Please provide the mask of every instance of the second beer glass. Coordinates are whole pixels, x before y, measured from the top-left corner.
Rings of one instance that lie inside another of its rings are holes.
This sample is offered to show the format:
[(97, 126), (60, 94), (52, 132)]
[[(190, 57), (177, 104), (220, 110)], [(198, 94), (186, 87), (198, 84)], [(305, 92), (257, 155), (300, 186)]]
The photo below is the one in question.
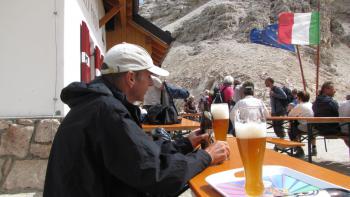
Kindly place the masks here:
[(235, 111), (235, 125), (237, 141), (238, 146), (242, 162), (244, 167), (245, 177), (245, 190), (247, 195), (252, 196), (258, 196), (262, 195), (264, 191), (264, 187), (262, 179), (262, 168), (265, 150), (266, 142), (266, 118), (263, 111), (262, 107), (242, 107)]
[(217, 103), (219, 104), (213, 103), (211, 106), (211, 112), (213, 119), (213, 127), (215, 138), (216, 140), (225, 141), (226, 141), (226, 137), (229, 125), (229, 111), (228, 104), (226, 103)]

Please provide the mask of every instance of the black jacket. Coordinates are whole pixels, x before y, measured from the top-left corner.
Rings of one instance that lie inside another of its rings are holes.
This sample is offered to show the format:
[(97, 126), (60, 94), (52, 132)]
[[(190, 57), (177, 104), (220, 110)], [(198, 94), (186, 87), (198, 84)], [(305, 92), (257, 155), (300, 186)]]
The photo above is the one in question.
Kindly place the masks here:
[(287, 99), (287, 95), (285, 93), (282, 88), (275, 86), (274, 85), (271, 89), (273, 93), (270, 97), (271, 110), (271, 114), (274, 116), (279, 116), (284, 115), (288, 112), (287, 111), (286, 107), (282, 104), (282, 100), (283, 100)]
[[(316, 100), (313, 104), (312, 108), (314, 112), (314, 117), (338, 117), (339, 115), (338, 109), (339, 107), (337, 101), (335, 101), (332, 97), (324, 95), (319, 95), (316, 99)], [(339, 132), (339, 124), (337, 123), (321, 123), (323, 124), (318, 124), (314, 127), (321, 132), (319, 133), (321, 134), (333, 134), (337, 132)]]
[(43, 197), (81, 197), (138, 196), (162, 196), (177, 193), (186, 183), (190, 179), (209, 165), (211, 161), (209, 154), (202, 150), (194, 151), (188, 139), (180, 142), (160, 141), (153, 141), (144, 132), (140, 126), (138, 107), (127, 102), (125, 95), (100, 78), (89, 84), (75, 82), (62, 90), (61, 98), (71, 109), (61, 124), (55, 137), (50, 154), (43, 193)]

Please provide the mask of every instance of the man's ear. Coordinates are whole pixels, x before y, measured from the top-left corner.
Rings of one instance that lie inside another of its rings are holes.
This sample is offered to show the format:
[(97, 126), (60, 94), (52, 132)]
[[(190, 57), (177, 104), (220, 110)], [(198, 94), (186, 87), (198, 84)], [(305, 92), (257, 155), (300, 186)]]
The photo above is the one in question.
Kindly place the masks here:
[(135, 76), (136, 78), (135, 73), (136, 72), (130, 71), (128, 71), (125, 77), (126, 77), (126, 83), (130, 88), (134, 86), (135, 82)]

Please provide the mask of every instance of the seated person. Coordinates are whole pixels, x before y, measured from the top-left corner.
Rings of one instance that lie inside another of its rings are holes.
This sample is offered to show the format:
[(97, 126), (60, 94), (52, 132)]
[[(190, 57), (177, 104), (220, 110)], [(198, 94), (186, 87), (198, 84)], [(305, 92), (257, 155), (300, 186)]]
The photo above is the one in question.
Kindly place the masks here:
[[(347, 95), (346, 98), (346, 100), (340, 103), (339, 106), (339, 117), (350, 117), (350, 95)], [(342, 134), (348, 134), (349, 132), (349, 127), (348, 129), (347, 125), (343, 125), (342, 127), (341, 125), (341, 130)]]
[(197, 113), (196, 103), (195, 102), (194, 97), (192, 94), (190, 97), (185, 100), (186, 101), (184, 107), (185, 114), (186, 113)]
[(200, 97), (198, 105), (198, 110), (201, 112), (205, 111), (209, 111), (209, 90), (206, 89), (203, 93), (200, 94)]
[[(339, 117), (339, 111), (338, 113), (339, 106), (337, 102), (333, 98), (336, 92), (333, 82), (328, 81), (323, 84), (321, 88), (320, 95), (317, 96), (316, 100), (313, 104), (312, 108), (314, 112), (314, 117)], [(337, 123), (322, 123), (315, 125), (315, 127), (319, 132), (319, 134), (324, 135), (338, 134), (340, 131), (339, 124)]]
[[(312, 103), (309, 102), (310, 96), (308, 92), (301, 91), (297, 91), (297, 102), (298, 104), (293, 108), (291, 110), (288, 115), (288, 116), (293, 117), (313, 117), (314, 115), (312, 108)], [(300, 142), (301, 134), (302, 133), (307, 133), (307, 123), (304, 121), (300, 120), (300, 121), (292, 123), (288, 135), (289, 133), (290, 140)], [(294, 150), (296, 151), (295, 156), (300, 157), (304, 156), (305, 155), (303, 149), (300, 147), (298, 147)], [(315, 137), (312, 141), (313, 147), (316, 147)]]
[(158, 140), (154, 141), (143, 131), (139, 117), (141, 111), (133, 103), (143, 100), (145, 92), (152, 83), (151, 74), (167, 76), (168, 72), (154, 65), (151, 57), (147, 51), (139, 46), (133, 44), (123, 43), (113, 47), (106, 53), (101, 71), (102, 75), (89, 83), (79, 82), (73, 82), (62, 90), (61, 95), (62, 101), (67, 104), (71, 109), (60, 125), (53, 142), (48, 163), (43, 193), (43, 197), (71, 197), (144, 196), (174, 196), (178, 194), (189, 180), (209, 166), (221, 163), (229, 157), (229, 148), (226, 142), (219, 141), (215, 142), (204, 149), (194, 149), (204, 140), (208, 140), (208, 134), (201, 134), (193, 131), (187, 138), (171, 141)]
[[(329, 81), (326, 81), (322, 86), (318, 96), (317, 96), (316, 100), (313, 104), (312, 108), (314, 113), (314, 117), (339, 117), (339, 113), (338, 110), (339, 106), (337, 102), (333, 98), (336, 92), (333, 82)], [(321, 136), (322, 135), (326, 135), (339, 134), (340, 132), (339, 124), (337, 123), (318, 123), (320, 124), (315, 124), (315, 128)], [(312, 150), (312, 155), (316, 155), (317, 154), (313, 152), (316, 151), (316, 146), (313, 145)]]
[[(339, 106), (339, 116), (342, 117), (350, 117), (350, 95), (347, 95), (346, 98), (346, 100), (340, 103)], [(348, 135), (349, 133), (349, 129), (350, 129), (348, 124), (346, 124), (341, 126), (341, 133), (344, 135)], [(344, 140), (347, 146), (349, 146), (349, 140), (348, 138), (344, 138)]]

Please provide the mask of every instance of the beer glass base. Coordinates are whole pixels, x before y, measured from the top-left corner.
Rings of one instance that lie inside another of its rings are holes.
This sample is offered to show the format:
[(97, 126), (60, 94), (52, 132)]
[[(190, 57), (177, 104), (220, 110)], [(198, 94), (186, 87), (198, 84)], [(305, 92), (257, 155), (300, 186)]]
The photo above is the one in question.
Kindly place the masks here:
[(246, 195), (250, 197), (258, 197), (263, 195), (264, 193), (264, 189), (263, 187), (262, 191), (258, 191), (256, 190), (252, 192), (253, 191), (249, 191), (245, 190)]
[(249, 197), (259, 197), (263, 196), (264, 192), (263, 192), (260, 194), (250, 194), (246, 192), (246, 195)]

